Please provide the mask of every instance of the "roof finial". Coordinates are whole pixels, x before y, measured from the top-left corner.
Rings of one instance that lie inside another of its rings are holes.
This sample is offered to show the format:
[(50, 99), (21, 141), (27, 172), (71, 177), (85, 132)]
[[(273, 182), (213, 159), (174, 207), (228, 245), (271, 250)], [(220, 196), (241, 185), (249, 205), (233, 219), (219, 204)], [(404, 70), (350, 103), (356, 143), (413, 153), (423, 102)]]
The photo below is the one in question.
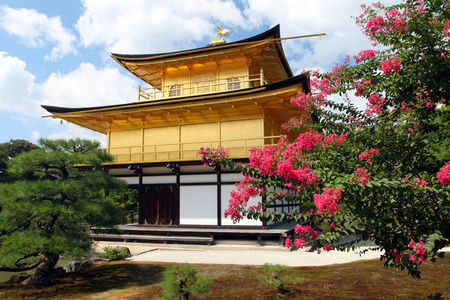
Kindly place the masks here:
[(214, 39), (207, 45), (209, 46), (213, 46), (221, 44), (225, 44), (227, 42), (221, 37), (225, 36), (228, 36), (231, 32), (231, 30), (227, 29), (221, 29), (220, 26), (217, 26), (217, 31), (218, 39)]
[(217, 29), (218, 39), (221, 39), (221, 36), (228, 36), (231, 32), (231, 30), (227, 29), (225, 29), (221, 30), (220, 26), (217, 26)]

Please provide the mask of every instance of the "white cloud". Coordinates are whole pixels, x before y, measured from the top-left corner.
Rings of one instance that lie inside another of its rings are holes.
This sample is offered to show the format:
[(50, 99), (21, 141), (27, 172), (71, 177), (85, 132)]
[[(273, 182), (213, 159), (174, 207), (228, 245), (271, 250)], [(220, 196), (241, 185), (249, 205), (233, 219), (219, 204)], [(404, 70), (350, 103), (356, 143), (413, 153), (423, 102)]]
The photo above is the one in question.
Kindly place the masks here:
[(125, 53), (151, 53), (175, 51), (193, 47), (194, 43), (207, 39), (205, 47), (210, 38), (215, 38), (215, 29), (217, 25), (239, 27), (248, 29), (252, 28), (233, 1), (209, 0), (191, 0), (179, 1), (175, 0), (153, 1), (138, 0), (134, 1), (108, 0), (83, 0), (84, 14), (80, 17), (76, 26), (80, 34), (81, 40), (84, 46), (101, 45), (105, 46), (108, 52)]
[(48, 17), (44, 14), (40, 13), (33, 9), (13, 9), (6, 5), (0, 6), (0, 26), (4, 28), (8, 33), (18, 36), (28, 47), (41, 47), (50, 44), (55, 44), (50, 53), (44, 57), (46, 60), (55, 61), (63, 57), (68, 54), (76, 54), (77, 51), (75, 47), (76, 37), (63, 27), (59, 16), (55, 17)]
[(137, 86), (136, 81), (119, 73), (118, 68), (108, 68), (98, 69), (90, 63), (83, 63), (75, 70), (67, 74), (53, 73), (41, 84), (35, 82), (35, 76), (27, 71), (25, 62), (15, 57), (9, 56), (4, 52), (0, 52), (0, 105), (0, 110), (22, 114), (19, 118), (38, 118), (46, 113), (40, 106), (41, 104), (68, 107), (84, 107), (99, 106), (132, 102), (136, 102)]
[(51, 74), (47, 80), (38, 87), (39, 91), (41, 104), (70, 107), (84, 107), (99, 106), (131, 102), (136, 101), (137, 89), (137, 82), (119, 73), (118, 68), (108, 68), (98, 69), (93, 64), (87, 63), (83, 63), (75, 70), (67, 74), (55, 73)]
[(35, 76), (27, 71), (26, 70), (26, 63), (15, 57), (10, 56), (5, 52), (0, 52), (0, 110), (18, 112), (29, 111), (30, 105), (36, 107), (33, 103), (33, 99), (32, 95), (34, 88), (34, 84)]
[[(327, 33), (320, 41), (318, 37), (284, 41), (283, 46), (294, 73), (298, 73), (304, 69), (314, 69), (319, 68), (327, 72), (346, 55), (352, 56), (363, 50), (371, 48), (371, 43), (360, 31), (352, 17), (361, 14), (360, 4), (372, 2), (368, 1), (328, 0), (309, 1), (287, 0), (280, 1), (276, 0), (245, 0), (245, 14), (247, 18), (256, 22), (263, 22), (272, 26), (281, 23), (281, 33), (282, 37), (296, 36), (321, 33)], [(399, 2), (394, 0), (386, 0), (385, 4)]]

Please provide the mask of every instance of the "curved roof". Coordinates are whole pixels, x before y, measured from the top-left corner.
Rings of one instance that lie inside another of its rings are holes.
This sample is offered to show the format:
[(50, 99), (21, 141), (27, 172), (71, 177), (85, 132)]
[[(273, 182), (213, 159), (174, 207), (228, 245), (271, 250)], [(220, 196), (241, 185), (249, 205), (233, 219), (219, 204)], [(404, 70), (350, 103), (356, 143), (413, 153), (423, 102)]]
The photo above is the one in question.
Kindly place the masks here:
[(203, 122), (217, 117), (217, 113), (224, 116), (231, 114), (244, 113), (251, 110), (260, 109), (271, 111), (286, 122), (290, 116), (304, 113), (286, 100), (291, 98), (300, 90), (309, 92), (309, 77), (303, 74), (271, 84), (257, 87), (212, 94), (195, 95), (188, 97), (140, 102), (129, 103), (117, 105), (103, 106), (84, 108), (69, 108), (43, 105), (41, 106), (53, 115), (47, 117), (59, 118), (83, 127), (106, 134), (110, 122), (121, 122), (144, 121), (150, 124), (157, 125), (166, 124), (179, 119), (200, 118)]
[(280, 26), (278, 25), (267, 31), (252, 37), (239, 41), (194, 49), (174, 52), (154, 54), (122, 54), (112, 53), (111, 57), (131, 73), (158, 89), (162, 84), (162, 77), (161, 72), (169, 68), (176, 68), (182, 66), (189, 66), (214, 61), (218, 62), (244, 56), (258, 66), (266, 70), (266, 77), (272, 76), (272, 78), (267, 78), (271, 83), (292, 77), (293, 75), (283, 51), (280, 39)]

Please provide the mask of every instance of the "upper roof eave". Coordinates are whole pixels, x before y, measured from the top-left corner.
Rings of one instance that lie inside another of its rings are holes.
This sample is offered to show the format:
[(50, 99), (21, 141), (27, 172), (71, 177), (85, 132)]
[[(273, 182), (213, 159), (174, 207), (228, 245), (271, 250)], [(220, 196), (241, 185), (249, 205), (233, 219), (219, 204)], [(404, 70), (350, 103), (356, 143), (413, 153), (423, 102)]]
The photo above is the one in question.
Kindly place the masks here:
[[(155, 62), (159, 60), (167, 59), (180, 58), (197, 54), (210, 53), (220, 50), (236, 48), (243, 45), (269, 39), (280, 39), (280, 26), (279, 24), (264, 32), (252, 37), (238, 41), (214, 46), (208, 46), (189, 50), (185, 50), (173, 52), (154, 54), (125, 54), (111, 53), (111, 57), (124, 67), (126, 68), (125, 63), (136, 62)], [(278, 55), (288, 77), (292, 77), (293, 75), (283, 51), (281, 44), (281, 43), (275, 43)]]

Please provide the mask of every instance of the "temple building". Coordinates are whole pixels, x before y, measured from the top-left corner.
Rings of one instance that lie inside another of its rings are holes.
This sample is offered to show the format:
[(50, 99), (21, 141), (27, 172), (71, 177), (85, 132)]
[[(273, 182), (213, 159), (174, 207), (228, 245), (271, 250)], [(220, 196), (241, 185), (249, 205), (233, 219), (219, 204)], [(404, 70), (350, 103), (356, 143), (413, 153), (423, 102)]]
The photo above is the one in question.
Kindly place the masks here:
[[(139, 226), (190, 228), (269, 228), (271, 222), (245, 219), (236, 224), (224, 216), (235, 183), (240, 181), (243, 176), (230, 170), (203, 166), (198, 152), (201, 147), (216, 147), (220, 145), (228, 149), (231, 158), (248, 163), (249, 149), (276, 143), (283, 133), (280, 126), (292, 117), (307, 113), (289, 102), (299, 91), (310, 92), (309, 77), (305, 75), (294, 76), (285, 57), (281, 43), (279, 25), (251, 38), (228, 43), (220, 37), (204, 47), (182, 51), (158, 54), (111, 54), (112, 58), (124, 68), (152, 87), (138, 89), (137, 102), (130, 96), (130, 102), (118, 105), (77, 108), (58, 107), (42, 105), (54, 117), (107, 135), (107, 147), (102, 150), (114, 155), (114, 161), (104, 165), (105, 170), (115, 177), (125, 180), (129, 186), (139, 188)], [(283, 210), (293, 209), (289, 204), (282, 203), (270, 209)], [(253, 199), (254, 204), (265, 199)]]

